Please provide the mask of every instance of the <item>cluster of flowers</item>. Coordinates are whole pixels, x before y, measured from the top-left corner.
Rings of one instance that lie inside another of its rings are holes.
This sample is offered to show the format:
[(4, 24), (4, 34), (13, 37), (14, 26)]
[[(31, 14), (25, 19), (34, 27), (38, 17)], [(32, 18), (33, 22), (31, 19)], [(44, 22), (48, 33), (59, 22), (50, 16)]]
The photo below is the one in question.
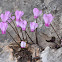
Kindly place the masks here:
[[(0, 28), (2, 32), (2, 34), (5, 34), (8, 27), (8, 23), (12, 23), (10, 22), (13, 21), (15, 19), (16, 19), (16, 23), (17, 27), (21, 27), (24, 32), (26, 30), (27, 22), (27, 21), (22, 19), (22, 16), (25, 14), (23, 13), (25, 12), (16, 10), (15, 12), (15, 16), (12, 16), (12, 12), (11, 14), (10, 11), (6, 11), (5, 13), (0, 15), (0, 17), (2, 21), (1, 23), (0, 21)], [(43, 17), (45, 24), (46, 27), (49, 27), (51, 22), (52, 22), (52, 21), (54, 17), (53, 18), (52, 14), (44, 14)], [(37, 19), (42, 12), (42, 10), (40, 10), (40, 11), (36, 8), (33, 9), (34, 19)], [(38, 26), (38, 24), (34, 22), (30, 22), (30, 28), (31, 32), (34, 32), (35, 30)], [(23, 41), (22, 44), (24, 44)], [(24, 45), (23, 47), (25, 47)]]

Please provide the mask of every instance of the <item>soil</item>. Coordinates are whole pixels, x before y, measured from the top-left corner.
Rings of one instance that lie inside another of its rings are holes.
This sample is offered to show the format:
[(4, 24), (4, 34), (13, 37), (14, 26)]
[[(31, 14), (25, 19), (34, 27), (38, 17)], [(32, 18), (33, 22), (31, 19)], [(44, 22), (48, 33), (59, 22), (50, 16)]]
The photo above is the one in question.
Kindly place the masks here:
[[(57, 45), (57, 43), (55, 43), (55, 39), (56, 39), (55, 37), (51, 37), (51, 39), (50, 40), (45, 40), (46, 41), (46, 44), (45, 44), (45, 42), (41, 42), (42, 44), (44, 44), (43, 46), (41, 45), (40, 47), (39, 45), (36, 44), (29, 44), (27, 43), (27, 45), (26, 48), (22, 48), (19, 46), (14, 42), (9, 45), (10, 48), (13, 49), (13, 57), (16, 57), (18, 62), (40, 62), (40, 61), (38, 61), (40, 58), (39, 58), (39, 55), (41, 51), (43, 51), (45, 48), (44, 48), (44, 45), (47, 45), (45, 46), (46, 47), (46, 46), (50, 46), (51, 48), (57, 49), (60, 48), (61, 46)], [(21, 42), (18, 40), (18, 44), (20, 44)], [(53, 41), (54, 41), (54, 42)], [(43, 47), (43, 48), (42, 48)], [(34, 58), (34, 59), (33, 59)]]
[[(10, 44), (9, 47), (14, 50), (13, 51), (12, 53), (14, 58), (16, 57), (17, 58), (17, 62), (35, 62), (39, 60), (40, 59), (39, 56), (39, 47), (38, 46), (34, 44), (35, 45), (31, 45), (27, 44), (29, 46), (25, 48), (20, 48), (17, 44), (13, 42), (13, 43)], [(19, 41), (18, 43), (20, 43)], [(34, 52), (36, 51), (36, 53)], [(34, 55), (36, 54), (36, 56)], [(35, 50), (35, 49), (36, 49), (36, 50)]]

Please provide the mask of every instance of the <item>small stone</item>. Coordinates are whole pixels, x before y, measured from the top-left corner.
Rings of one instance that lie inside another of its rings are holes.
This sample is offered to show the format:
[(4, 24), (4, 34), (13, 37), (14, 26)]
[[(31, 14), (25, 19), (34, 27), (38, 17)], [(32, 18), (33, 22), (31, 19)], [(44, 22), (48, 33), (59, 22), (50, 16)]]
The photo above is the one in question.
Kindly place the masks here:
[(22, 49), (20, 48), (17, 50), (20, 51)]

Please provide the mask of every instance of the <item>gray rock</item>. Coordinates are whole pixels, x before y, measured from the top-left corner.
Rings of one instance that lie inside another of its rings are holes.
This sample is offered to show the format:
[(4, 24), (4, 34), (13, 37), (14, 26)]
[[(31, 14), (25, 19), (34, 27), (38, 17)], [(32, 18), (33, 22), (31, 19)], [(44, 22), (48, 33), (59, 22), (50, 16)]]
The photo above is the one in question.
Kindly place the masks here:
[(0, 48), (0, 52), (4, 49)]
[(10, 50), (7, 46), (5, 47), (4, 47), (2, 51), (0, 53), (0, 62), (17, 62), (16, 58), (13, 58), (12, 52), (11, 48)]
[(42, 57), (42, 62), (62, 62), (62, 48), (61, 48), (57, 50), (51, 49), (50, 47), (46, 47), (44, 51), (40, 54), (40, 57)]

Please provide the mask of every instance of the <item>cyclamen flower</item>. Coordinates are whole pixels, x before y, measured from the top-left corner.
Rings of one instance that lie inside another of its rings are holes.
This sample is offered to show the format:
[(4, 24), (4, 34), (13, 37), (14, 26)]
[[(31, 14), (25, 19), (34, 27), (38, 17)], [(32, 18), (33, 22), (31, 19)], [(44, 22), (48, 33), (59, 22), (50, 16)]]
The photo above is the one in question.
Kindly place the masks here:
[(26, 48), (26, 42), (22, 41), (21, 42), (21, 48)]
[(8, 20), (7, 20), (9, 23), (15, 19), (15, 16), (11, 16), (13, 17), (8, 18)]
[(8, 25), (6, 22), (0, 22), (0, 28), (2, 32), (2, 34), (6, 34), (6, 32)]
[(10, 11), (6, 11), (5, 14), (8, 18), (12, 16), (11, 15)]
[(39, 17), (39, 16), (42, 12), (42, 10), (40, 11), (36, 8), (34, 8), (33, 11), (34, 17), (35, 19)]
[(1, 14), (1, 16), (0, 16), (3, 22), (6, 22), (11, 16), (11, 15), (10, 11), (6, 11), (5, 14)]
[(27, 22), (25, 19), (24, 21), (20, 21), (20, 26), (24, 32), (26, 30)]
[(51, 22), (52, 22), (52, 21), (54, 17), (53, 18), (52, 14), (44, 14), (43, 17), (45, 24), (46, 27), (49, 27)]
[(20, 20), (20, 16), (21, 18), (24, 14), (24, 12), (23, 11), (19, 11), (17, 10), (15, 11), (16, 21), (19, 21)]
[(16, 21), (17, 28), (18, 27), (20, 27), (21, 20), (22, 22), (24, 20), (20, 19), (19, 21)]
[(20, 21), (16, 21), (17, 28), (18, 27), (20, 27)]
[(31, 32), (35, 32), (34, 31), (38, 26), (38, 24), (34, 22), (30, 22), (30, 28)]
[(14, 20), (15, 18), (15, 16), (12, 16), (11, 19)]

